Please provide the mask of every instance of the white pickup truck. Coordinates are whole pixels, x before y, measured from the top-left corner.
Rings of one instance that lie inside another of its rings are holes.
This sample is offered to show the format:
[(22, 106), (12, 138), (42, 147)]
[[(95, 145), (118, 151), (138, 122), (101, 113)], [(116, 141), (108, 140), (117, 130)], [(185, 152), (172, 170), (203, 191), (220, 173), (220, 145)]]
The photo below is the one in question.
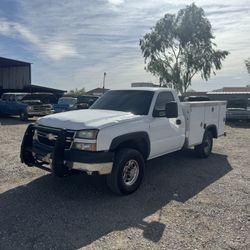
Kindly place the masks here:
[(72, 168), (85, 171), (89, 174), (97, 173), (106, 175), (107, 183), (111, 190), (120, 194), (128, 194), (134, 192), (140, 185), (143, 178), (145, 161), (185, 148), (193, 147), (199, 157), (209, 157), (213, 144), (213, 138), (217, 138), (224, 134), (226, 102), (220, 101), (187, 102), (181, 103), (175, 91), (167, 88), (132, 88), (123, 90), (112, 90), (103, 95), (90, 109), (65, 112), (46, 116), (38, 120), (36, 124), (29, 125), (23, 139), (21, 149), (21, 161), (29, 166), (34, 166), (46, 169), (61, 177), (66, 175)]

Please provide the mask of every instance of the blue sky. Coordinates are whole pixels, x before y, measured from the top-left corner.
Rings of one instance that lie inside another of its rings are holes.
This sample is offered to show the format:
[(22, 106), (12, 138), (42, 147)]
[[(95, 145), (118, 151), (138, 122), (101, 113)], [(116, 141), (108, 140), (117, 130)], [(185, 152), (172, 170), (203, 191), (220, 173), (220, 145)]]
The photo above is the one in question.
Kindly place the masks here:
[[(87, 90), (101, 86), (104, 71), (108, 72), (106, 82), (107, 88), (120, 88), (129, 87), (131, 82), (142, 81), (148, 81), (157, 83), (157, 79), (144, 70), (144, 61), (139, 46), (139, 39), (166, 13), (174, 13), (194, 1), (144, 0), (133, 1), (129, 0), (29, 0), (0, 0), (0, 56), (32, 62), (32, 83), (69, 90), (68, 89), (85, 87)], [(244, 86), (250, 82), (250, 77), (247, 73), (243, 60), (250, 57), (250, 0), (233, 0), (229, 1), (200, 0), (194, 2), (199, 6), (203, 7), (212, 25), (218, 48), (229, 50), (231, 54), (227, 58), (223, 64), (223, 69), (214, 76), (207, 82), (202, 81), (198, 76), (193, 80), (192, 88), (198, 91), (218, 89), (224, 86)]]

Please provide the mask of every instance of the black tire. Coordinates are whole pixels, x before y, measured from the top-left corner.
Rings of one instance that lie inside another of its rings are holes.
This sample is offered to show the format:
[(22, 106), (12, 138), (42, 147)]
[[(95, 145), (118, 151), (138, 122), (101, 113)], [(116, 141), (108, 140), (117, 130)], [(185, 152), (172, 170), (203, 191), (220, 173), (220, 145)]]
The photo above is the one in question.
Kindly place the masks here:
[(22, 141), (20, 154), (21, 162), (25, 164), (30, 167), (35, 165), (36, 161), (32, 154), (33, 153), (29, 150), (28, 149), (32, 147), (33, 142), (33, 138), (34, 132), (33, 126), (31, 123), (26, 130)]
[(54, 162), (52, 169), (53, 174), (57, 177), (60, 177), (61, 178), (69, 174), (70, 171), (68, 166), (65, 164), (59, 161), (55, 163)]
[(20, 111), (20, 112), (19, 116), (21, 121), (27, 121), (28, 120), (28, 116), (27, 112), (24, 111)]
[(195, 149), (194, 147), (197, 156), (200, 158), (206, 158), (211, 154), (213, 145), (213, 135), (210, 131), (206, 131), (204, 134), (202, 143), (199, 145), (195, 146)]
[[(119, 150), (116, 154), (111, 174), (107, 175), (107, 184), (112, 191), (118, 194), (127, 195), (132, 193), (136, 191), (139, 187), (142, 181), (144, 174), (145, 163), (141, 153), (134, 149), (126, 148)], [(133, 179), (130, 175), (131, 172), (134, 176)], [(130, 181), (130, 177), (132, 178)], [(132, 172), (131, 170), (132, 167)]]

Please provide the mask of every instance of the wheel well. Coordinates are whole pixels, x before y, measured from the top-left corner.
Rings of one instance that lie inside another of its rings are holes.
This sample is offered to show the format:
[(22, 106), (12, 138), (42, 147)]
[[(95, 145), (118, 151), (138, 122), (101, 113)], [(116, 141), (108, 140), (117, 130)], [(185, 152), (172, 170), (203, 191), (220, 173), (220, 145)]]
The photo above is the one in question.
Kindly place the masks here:
[(207, 127), (206, 130), (207, 131), (211, 132), (213, 136), (213, 138), (218, 138), (217, 127), (215, 125), (211, 125)]
[(138, 137), (134, 136), (132, 140), (132, 138), (128, 138), (124, 140), (114, 140), (114, 141), (111, 146), (110, 150), (113, 151), (113, 152), (123, 148), (131, 148), (136, 150), (140, 152), (145, 160), (146, 159), (147, 159), (149, 155), (150, 151), (149, 139), (146, 138), (148, 137)]

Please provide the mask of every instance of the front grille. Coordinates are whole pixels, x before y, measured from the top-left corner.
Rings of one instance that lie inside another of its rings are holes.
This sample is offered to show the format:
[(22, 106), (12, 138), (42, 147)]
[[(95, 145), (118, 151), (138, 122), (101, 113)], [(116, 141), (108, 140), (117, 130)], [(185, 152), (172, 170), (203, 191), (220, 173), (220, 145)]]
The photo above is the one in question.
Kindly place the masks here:
[(37, 105), (33, 105), (32, 108), (33, 106), (33, 111), (36, 112), (43, 112), (51, 110), (51, 108), (47, 106)]
[[(36, 130), (36, 137), (39, 143), (50, 147), (54, 147), (60, 131), (59, 129), (55, 129), (44, 127), (38, 127)], [(75, 132), (76, 131), (68, 131), (67, 130), (66, 135), (65, 149), (69, 149), (72, 143)]]

